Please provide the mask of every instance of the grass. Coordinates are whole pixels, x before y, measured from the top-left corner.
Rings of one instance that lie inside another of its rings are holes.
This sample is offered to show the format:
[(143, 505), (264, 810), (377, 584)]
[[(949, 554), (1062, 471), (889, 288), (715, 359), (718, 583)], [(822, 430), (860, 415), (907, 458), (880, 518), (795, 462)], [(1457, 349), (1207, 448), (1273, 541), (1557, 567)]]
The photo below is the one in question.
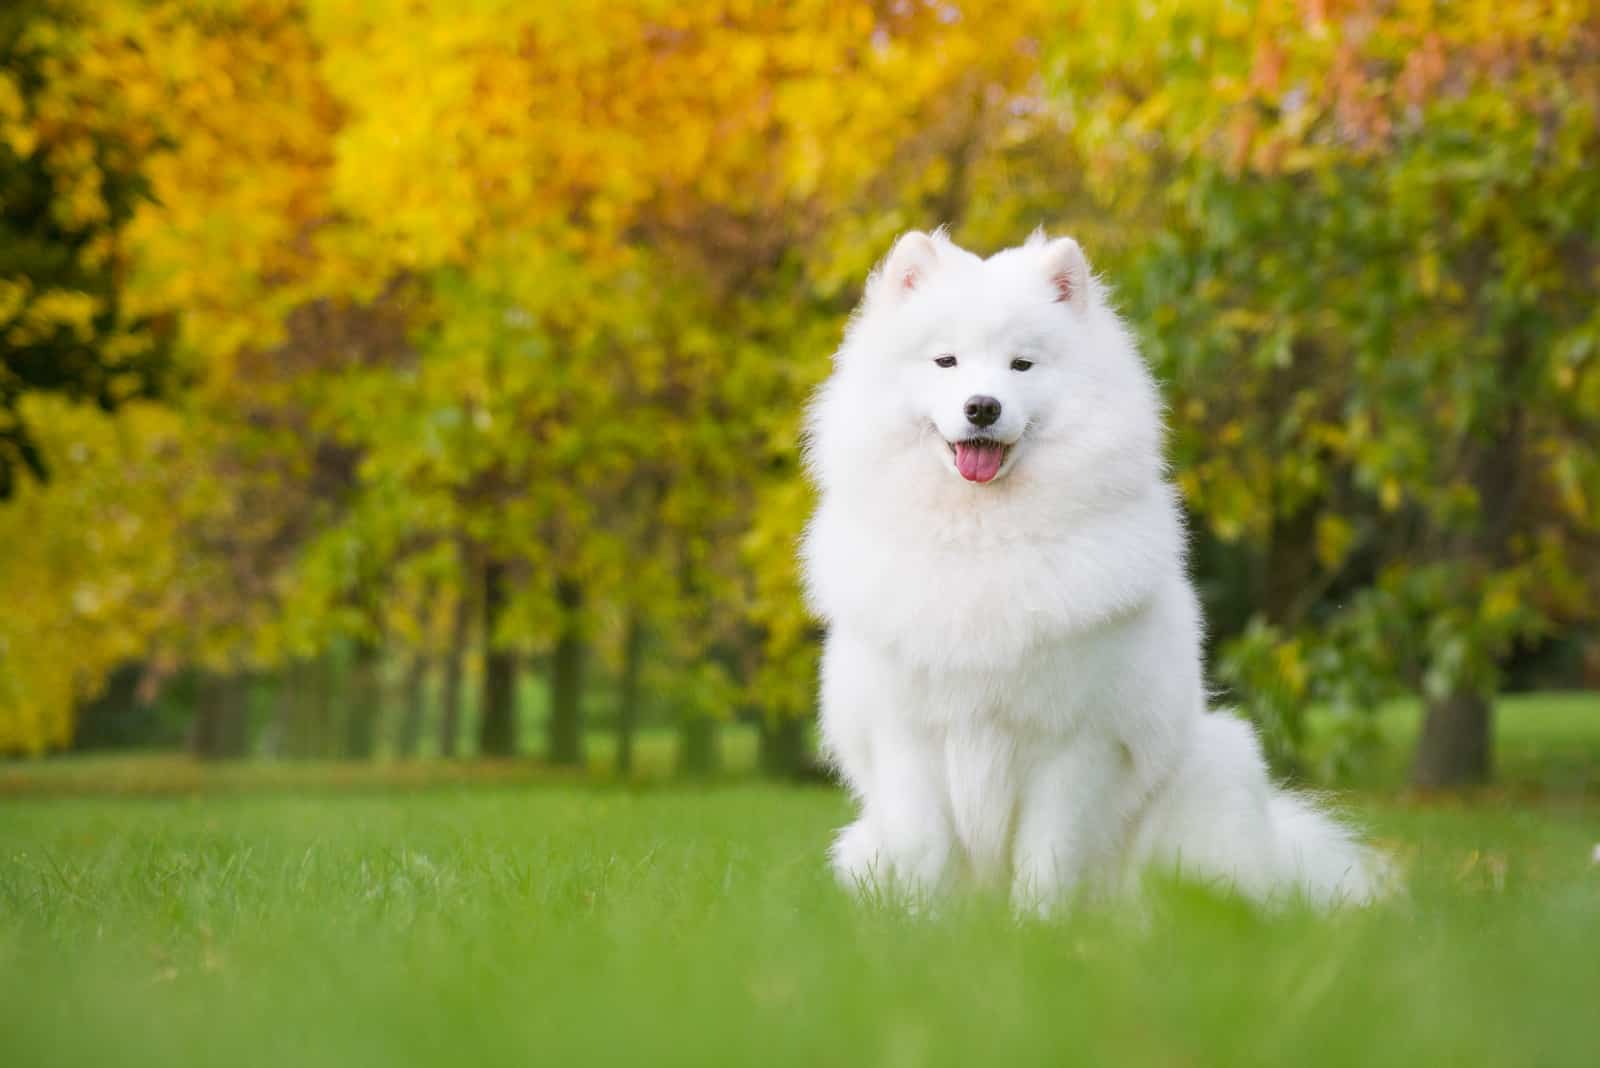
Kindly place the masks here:
[[(1269, 915), (1201, 887), (1159, 886), (1145, 908), (1086, 908), (1054, 923), (1016, 923), (999, 902), (968, 901), (921, 920), (855, 905), (829, 883), (820, 856), (849, 805), (833, 790), (734, 783), (699, 788), (518, 781), (352, 791), (281, 783), (270, 791), (196, 788), (178, 797), (15, 796), (0, 802), (0, 1065), (360, 1065), (410, 1064), (1216, 1064), (1593, 1064), (1593, 1007), (1600, 999), (1600, 801), (1590, 792), (1494, 793), (1467, 800), (1354, 796), (1349, 805), (1405, 867), (1408, 893), (1379, 908), (1324, 917), (1293, 911)], [(1566, 746), (1567, 730), (1524, 717), (1514, 728)], [(1600, 734), (1594, 699), (1588, 720), (1572, 706), (1549, 716)]]

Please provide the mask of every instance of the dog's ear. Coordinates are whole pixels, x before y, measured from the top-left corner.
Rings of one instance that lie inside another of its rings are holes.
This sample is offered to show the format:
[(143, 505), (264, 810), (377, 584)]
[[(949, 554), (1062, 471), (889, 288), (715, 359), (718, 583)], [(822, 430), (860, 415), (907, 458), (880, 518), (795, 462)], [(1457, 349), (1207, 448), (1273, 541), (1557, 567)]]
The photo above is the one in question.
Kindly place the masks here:
[(1044, 246), (1043, 259), (1047, 276), (1059, 302), (1066, 303), (1074, 310), (1081, 313), (1087, 309), (1090, 295), (1090, 272), (1084, 253), (1076, 241), (1071, 238), (1065, 237), (1053, 240)]
[(930, 274), (937, 266), (940, 254), (939, 244), (933, 236), (921, 231), (910, 231), (899, 238), (879, 269), (874, 273), (869, 286), (869, 295), (876, 302), (891, 304), (903, 299), (926, 282)]

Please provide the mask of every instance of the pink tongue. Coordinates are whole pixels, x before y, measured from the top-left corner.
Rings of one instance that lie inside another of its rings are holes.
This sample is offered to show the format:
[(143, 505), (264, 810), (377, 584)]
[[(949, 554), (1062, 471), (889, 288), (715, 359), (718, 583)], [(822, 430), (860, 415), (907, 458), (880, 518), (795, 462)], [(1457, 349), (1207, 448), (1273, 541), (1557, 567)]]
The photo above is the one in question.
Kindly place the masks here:
[(1004, 446), (996, 442), (983, 441), (955, 443), (955, 462), (960, 474), (968, 481), (985, 483), (995, 478), (1003, 462), (1005, 453)]

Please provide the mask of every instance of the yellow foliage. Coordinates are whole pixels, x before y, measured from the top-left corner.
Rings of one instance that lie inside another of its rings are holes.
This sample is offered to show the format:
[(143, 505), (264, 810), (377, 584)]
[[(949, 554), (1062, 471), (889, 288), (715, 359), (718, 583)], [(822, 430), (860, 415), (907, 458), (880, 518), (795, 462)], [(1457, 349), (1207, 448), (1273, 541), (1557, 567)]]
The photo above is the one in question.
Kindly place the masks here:
[(1343, 517), (1329, 513), (1318, 516), (1316, 527), (1316, 551), (1319, 560), (1325, 568), (1334, 569), (1344, 561), (1354, 540), (1354, 531), (1348, 520)]
[(0, 751), (36, 752), (69, 742), (77, 701), (97, 692), (106, 674), (124, 660), (141, 656), (166, 617), (164, 592), (174, 575), (177, 534), (169, 493), (163, 492), (168, 454), (180, 431), (179, 418), (171, 411), (138, 404), (116, 417), (55, 399), (34, 399), (25, 413), (38, 428), (55, 478), (46, 486), (25, 482), (0, 511), (0, 590), (5, 591), (5, 608), (0, 613)]

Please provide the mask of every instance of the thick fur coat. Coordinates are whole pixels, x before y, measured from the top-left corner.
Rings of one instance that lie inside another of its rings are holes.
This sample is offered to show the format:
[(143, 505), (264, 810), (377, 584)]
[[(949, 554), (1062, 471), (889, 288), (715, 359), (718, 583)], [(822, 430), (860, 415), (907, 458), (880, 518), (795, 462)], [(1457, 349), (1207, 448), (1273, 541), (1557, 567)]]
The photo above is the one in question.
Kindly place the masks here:
[(834, 870), (848, 887), (917, 901), (961, 884), (1004, 887), (1021, 909), (1048, 909), (1074, 895), (1124, 892), (1154, 865), (1230, 885), (1258, 899), (1300, 895), (1319, 903), (1368, 900), (1377, 890), (1378, 865), (1346, 829), (1305, 800), (1273, 788), (1250, 725), (1208, 707), (1201, 657), (1202, 619), (1186, 572), (1180, 507), (1165, 472), (1160, 397), (1151, 375), (1074, 240), (1035, 237), (983, 260), (937, 233), (904, 235), (876, 273), (808, 414), (808, 463), (821, 497), (801, 547), (809, 601), (828, 629), (821, 675), (822, 730), (827, 753), (855, 795), (861, 811), (832, 846)]

